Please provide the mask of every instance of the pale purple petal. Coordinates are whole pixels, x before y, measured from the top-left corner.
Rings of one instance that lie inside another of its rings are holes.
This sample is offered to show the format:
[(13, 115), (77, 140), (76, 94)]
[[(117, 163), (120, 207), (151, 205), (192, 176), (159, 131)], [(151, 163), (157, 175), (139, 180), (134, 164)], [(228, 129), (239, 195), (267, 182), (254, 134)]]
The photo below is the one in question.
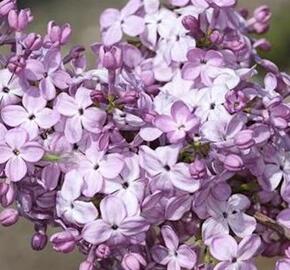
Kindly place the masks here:
[(241, 260), (245, 261), (249, 260), (255, 256), (260, 248), (262, 243), (261, 238), (257, 235), (253, 234), (242, 239), (243, 240), (239, 243), (238, 252), (238, 258)]
[(125, 218), (127, 214), (125, 206), (122, 200), (121, 199), (114, 196), (110, 196), (106, 197), (101, 201), (100, 206), (101, 213), (103, 220), (107, 222), (112, 225), (116, 225), (119, 226)]
[(177, 129), (177, 125), (176, 124), (172, 119), (172, 118), (166, 115), (160, 115), (156, 117), (154, 121), (155, 126), (160, 129), (160, 130), (164, 132), (168, 132), (173, 131)]
[(66, 93), (61, 93), (57, 98), (56, 104), (55, 106), (58, 112), (63, 115), (66, 116), (73, 116), (77, 114), (78, 114), (78, 109), (79, 109), (76, 102), (75, 102), (74, 98), (70, 96)]
[(8, 161), (8, 160), (14, 156), (13, 152), (11, 151), (14, 149), (12, 149), (5, 144), (1, 144), (0, 147), (0, 163), (4, 163)]
[(134, 37), (144, 32), (145, 28), (145, 23), (144, 19), (138, 16), (132, 15), (124, 20), (124, 24), (122, 25), (124, 33), (125, 33), (130, 36)]
[(5, 107), (4, 107), (1, 112), (1, 116), (5, 124), (12, 127), (16, 127), (18, 126), (28, 119), (28, 114), (26, 110), (22, 107), (17, 105), (9, 105)]
[(81, 118), (77, 115), (73, 117), (66, 120), (65, 130), (64, 132), (67, 139), (70, 143), (75, 143), (80, 141), (82, 137), (83, 131), (81, 122)]
[(161, 233), (164, 241), (167, 248), (172, 251), (176, 251), (178, 247), (179, 243), (179, 241), (178, 237), (171, 227), (167, 225), (166, 225), (161, 228)]
[(122, 223), (120, 227), (120, 231), (123, 232), (121, 233), (127, 236), (133, 236), (143, 232), (145, 232), (149, 229), (149, 225), (143, 217), (137, 216), (133, 216), (135, 217), (127, 217)]
[(30, 162), (38, 162), (43, 156), (45, 152), (41, 145), (39, 143), (35, 142), (28, 142), (20, 149), (21, 155), (21, 156), (25, 161)]
[[(15, 182), (19, 181), (26, 175), (27, 171), (27, 166), (23, 159), (20, 157), (16, 157), (16, 156), (8, 160), (5, 167), (5, 172), (7, 176), (11, 181)], [(16, 168), (18, 169), (15, 169)]]
[(210, 245), (210, 251), (213, 256), (217, 259), (221, 261), (230, 261), (234, 258), (236, 258), (238, 250), (238, 246), (235, 240), (232, 236), (228, 235), (221, 235), (213, 238)]
[(56, 94), (56, 89), (50, 77), (45, 77), (47, 78), (42, 79), (39, 84), (40, 91), (42, 96), (43, 97), (47, 100), (51, 100), (55, 98)]
[(60, 119), (60, 116), (58, 112), (54, 110), (47, 108), (45, 108), (39, 112), (34, 116), (36, 116), (35, 121), (38, 125), (40, 127), (44, 129), (48, 129), (55, 125)]
[(156, 246), (155, 246), (151, 249), (151, 253), (154, 261), (162, 265), (167, 265), (170, 260), (168, 249), (160, 245)]
[(35, 97), (27, 95), (24, 95), (22, 101), (23, 105), (26, 109), (29, 114), (29, 115), (34, 114), (40, 111), (45, 108), (46, 104), (47, 103), (45, 99), (41, 97)]
[(92, 202), (75, 201), (73, 204), (73, 217), (76, 222), (81, 224), (85, 224), (90, 222), (94, 220), (98, 217), (98, 211)]
[(106, 9), (101, 15), (100, 20), (100, 24), (102, 28), (106, 28), (109, 27), (117, 21), (120, 17), (120, 12), (116, 9), (108, 8), (110, 9)]
[(120, 173), (123, 168), (124, 164), (124, 161), (119, 158), (119, 157), (112, 154), (104, 157), (104, 159), (99, 163), (100, 167), (99, 169), (101, 174), (105, 177), (110, 179), (114, 178)]
[(18, 149), (19, 150), (25, 143), (28, 139), (28, 135), (26, 131), (24, 129), (20, 128), (15, 128), (10, 130), (6, 133), (5, 140), (10, 147), (14, 150), (14, 149)]
[(195, 265), (197, 261), (197, 256), (195, 253), (189, 246), (185, 245), (181, 245), (178, 249), (177, 254), (177, 260), (179, 265), (187, 269), (192, 269)]
[(82, 117), (82, 123), (85, 129), (93, 133), (99, 133), (102, 128), (103, 124), (105, 123), (106, 117), (106, 113), (102, 110), (101, 109), (92, 107), (85, 110), (84, 114)]
[(123, 34), (120, 22), (115, 22), (103, 35), (103, 40), (105, 45), (110, 46), (120, 41), (121, 41)]
[(113, 231), (109, 225), (107, 223), (100, 219), (90, 223), (85, 226), (82, 232), (82, 235), (83, 239), (92, 244), (99, 244), (104, 242), (108, 240), (111, 236)]
[(229, 216), (228, 221), (229, 225), (233, 231), (236, 235), (242, 238), (251, 234), (255, 231), (257, 223), (255, 218), (249, 215), (242, 213), (237, 213), (239, 214), (231, 215)]
[(65, 175), (65, 177), (64, 182), (62, 186), (61, 193), (62, 197), (68, 200), (69, 201), (73, 201), (80, 197), (83, 184), (83, 179), (81, 175), (79, 174), (77, 170), (73, 170), (69, 172)]

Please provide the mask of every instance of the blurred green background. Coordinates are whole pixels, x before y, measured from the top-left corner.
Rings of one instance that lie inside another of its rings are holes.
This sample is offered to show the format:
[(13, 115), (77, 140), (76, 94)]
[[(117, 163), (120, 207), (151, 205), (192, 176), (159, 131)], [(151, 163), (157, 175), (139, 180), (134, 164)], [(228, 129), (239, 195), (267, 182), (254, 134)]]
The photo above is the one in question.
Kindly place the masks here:
[[(87, 46), (99, 40), (99, 36), (98, 19), (101, 12), (108, 7), (121, 7), (126, 1), (124, 0), (23, 0), (19, 0), (20, 7), (27, 7), (31, 8), (34, 16), (34, 21), (30, 29), (40, 33), (45, 33), (48, 20), (54, 20), (59, 23), (69, 22), (73, 28), (73, 32), (71, 44), (79, 43)], [(0, 270), (77, 270), (79, 262), (83, 259), (78, 253), (67, 255), (61, 255), (56, 253), (49, 247), (44, 252), (35, 252), (30, 249), (30, 237), (33, 232), (32, 225), (23, 220), (13, 227), (8, 229), (0, 228)], [(282, 68), (290, 70), (290, 19), (289, 15), (290, 5), (290, 0), (240, 0), (240, 6), (252, 9), (260, 4), (267, 4), (272, 7), (273, 15), (273, 22), (271, 30), (267, 36), (273, 45), (273, 51), (266, 56), (279, 64)], [(263, 260), (259, 263), (258, 270), (272, 270), (274, 267), (272, 260)]]

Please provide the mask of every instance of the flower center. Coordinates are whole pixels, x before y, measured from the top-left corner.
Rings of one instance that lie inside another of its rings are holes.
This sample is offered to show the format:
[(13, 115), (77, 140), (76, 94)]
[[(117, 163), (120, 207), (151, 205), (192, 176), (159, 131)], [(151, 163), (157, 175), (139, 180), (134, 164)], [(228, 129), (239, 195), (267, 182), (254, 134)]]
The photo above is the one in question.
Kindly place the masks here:
[(36, 118), (35, 115), (31, 114), (33, 115), (30, 115), (28, 119), (30, 120), (34, 120)]
[(18, 156), (20, 153), (21, 152), (17, 149), (14, 149), (13, 152), (14, 155)]
[(114, 224), (114, 225), (111, 226), (111, 227), (113, 230), (117, 230), (118, 228), (118, 226)]
[(78, 111), (80, 115), (83, 115), (84, 113), (84, 109), (80, 108)]
[(7, 87), (3, 87), (2, 91), (5, 93), (9, 93), (10, 91), (11, 90)]

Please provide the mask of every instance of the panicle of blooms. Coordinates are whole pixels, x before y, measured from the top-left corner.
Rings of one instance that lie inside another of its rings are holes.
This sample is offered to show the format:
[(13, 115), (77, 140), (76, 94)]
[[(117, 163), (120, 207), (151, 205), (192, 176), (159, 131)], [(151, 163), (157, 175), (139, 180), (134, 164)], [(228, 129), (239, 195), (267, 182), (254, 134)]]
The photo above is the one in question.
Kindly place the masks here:
[[(2, 0), (0, 4), (0, 45), (6, 49), (1, 51), (0, 66), (0, 203), (4, 209), (0, 214), (0, 223), (7, 228), (23, 217), (33, 223), (35, 231), (31, 237), (31, 245), (34, 250), (43, 250), (49, 240), (56, 252), (68, 253), (77, 249), (86, 257), (80, 265), (80, 270), (114, 269), (137, 270), (172, 270), (189, 269), (200, 270), (257, 269), (253, 259), (258, 256), (281, 256), (276, 265), (277, 270), (290, 269), (290, 109), (286, 99), (290, 94), (290, 76), (270, 61), (261, 57), (258, 51), (270, 49), (270, 42), (258, 35), (266, 32), (270, 27), (271, 12), (267, 6), (258, 7), (251, 18), (246, 10), (236, 11), (237, 0), (170, 0), (166, 2), (157, 0), (131, 0), (120, 10), (110, 8), (104, 11), (100, 19), (102, 41), (92, 44), (91, 48), (96, 60), (96, 66), (88, 67), (85, 48), (78, 45), (70, 49), (61, 50), (68, 45), (72, 30), (69, 24), (59, 25), (53, 21), (48, 23), (47, 32), (43, 35), (27, 32), (27, 26), (34, 19), (29, 9), (17, 9), (16, 0)], [(49, 236), (48, 227), (57, 227), (59, 231)]]

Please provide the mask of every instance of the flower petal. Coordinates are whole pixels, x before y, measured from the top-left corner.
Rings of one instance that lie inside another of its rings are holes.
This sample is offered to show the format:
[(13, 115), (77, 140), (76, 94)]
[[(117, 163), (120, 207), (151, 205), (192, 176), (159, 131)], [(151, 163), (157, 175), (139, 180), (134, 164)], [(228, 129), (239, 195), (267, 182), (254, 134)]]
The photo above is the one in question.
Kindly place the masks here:
[(100, 219), (99, 219), (95, 221), (85, 225), (85, 226), (82, 232), (82, 236), (84, 240), (94, 245), (102, 243), (108, 240), (111, 236), (113, 231), (107, 223)]
[(26, 174), (27, 172), (27, 166), (23, 159), (20, 157), (13, 157), (15, 158), (11, 158), (6, 164), (5, 169), (5, 173), (10, 180), (14, 182), (20, 181)]

